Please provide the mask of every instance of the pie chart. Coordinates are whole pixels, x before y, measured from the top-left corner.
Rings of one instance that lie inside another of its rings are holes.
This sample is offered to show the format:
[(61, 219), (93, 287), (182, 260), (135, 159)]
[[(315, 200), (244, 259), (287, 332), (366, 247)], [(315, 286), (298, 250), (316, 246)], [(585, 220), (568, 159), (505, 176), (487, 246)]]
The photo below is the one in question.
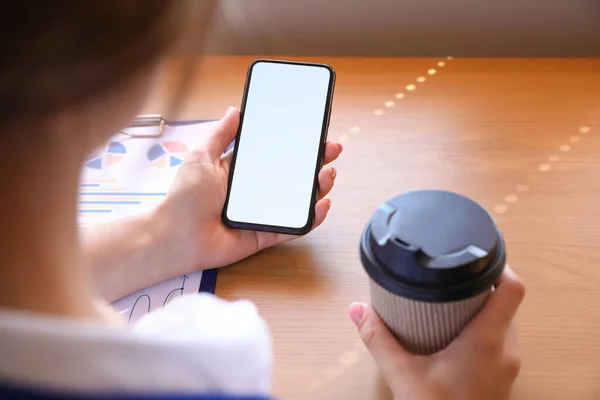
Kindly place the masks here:
[(154, 167), (163, 168), (174, 167), (180, 165), (188, 151), (188, 147), (185, 143), (174, 141), (170, 141), (157, 144), (150, 148), (147, 153), (147, 157)]
[(85, 165), (89, 168), (94, 169), (102, 169), (102, 168), (114, 165), (122, 161), (126, 154), (126, 147), (122, 144), (118, 142), (110, 142), (105, 151), (101, 154), (90, 157), (87, 161)]

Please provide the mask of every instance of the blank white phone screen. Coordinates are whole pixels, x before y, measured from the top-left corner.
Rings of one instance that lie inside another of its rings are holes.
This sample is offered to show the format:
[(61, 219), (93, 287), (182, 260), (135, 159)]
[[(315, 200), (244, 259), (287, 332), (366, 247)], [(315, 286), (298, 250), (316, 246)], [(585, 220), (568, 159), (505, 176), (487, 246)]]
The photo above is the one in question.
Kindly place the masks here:
[(320, 144), (327, 104), (330, 82), (332, 78), (330, 70), (326, 67), (264, 62), (257, 62), (252, 68), (242, 125), (226, 214), (228, 219), (235, 222), (301, 229), (308, 223), (311, 200)]

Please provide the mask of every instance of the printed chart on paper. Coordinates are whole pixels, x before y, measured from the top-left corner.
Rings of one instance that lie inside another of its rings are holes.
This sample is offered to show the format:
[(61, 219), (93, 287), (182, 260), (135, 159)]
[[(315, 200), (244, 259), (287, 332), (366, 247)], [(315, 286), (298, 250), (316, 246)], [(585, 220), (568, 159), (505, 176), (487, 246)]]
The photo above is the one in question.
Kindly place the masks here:
[[(84, 167), (80, 189), (78, 218), (80, 227), (84, 229), (149, 210), (156, 206), (166, 195), (185, 156), (193, 148), (207, 135), (216, 122), (204, 122), (196, 124), (189, 124), (165, 128), (164, 134), (159, 138), (136, 138), (122, 134), (117, 135), (108, 143), (89, 156)], [(114, 303), (114, 308), (131, 322), (164, 305), (183, 294), (198, 292), (203, 278), (202, 271), (174, 278), (128, 296)], [(136, 134), (153, 132), (158, 128), (134, 128)]]

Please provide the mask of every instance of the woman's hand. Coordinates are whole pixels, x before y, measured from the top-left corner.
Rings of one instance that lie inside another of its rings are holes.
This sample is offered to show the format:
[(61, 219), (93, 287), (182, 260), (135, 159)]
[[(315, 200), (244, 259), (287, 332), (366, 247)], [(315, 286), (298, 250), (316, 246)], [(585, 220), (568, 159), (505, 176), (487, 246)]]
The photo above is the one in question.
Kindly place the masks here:
[[(222, 222), (221, 215), (226, 197), (230, 164), (233, 152), (223, 153), (235, 138), (238, 128), (240, 115), (237, 109), (231, 107), (223, 118), (201, 146), (187, 156), (168, 195), (156, 212), (156, 217), (163, 222), (163, 231), (178, 250), (173, 257), (183, 262), (182, 271), (220, 267), (236, 262), (268, 247), (294, 239), (294, 236), (271, 233), (229, 229)], [(319, 173), (319, 198), (315, 208), (315, 228), (325, 220), (331, 204), (330, 200), (324, 198), (332, 189), (336, 175), (336, 170), (330, 166), (324, 166)], [(343, 149), (339, 143), (327, 142), (323, 165), (328, 164), (337, 159)]]
[[(229, 169), (232, 153), (222, 154), (235, 138), (239, 122), (239, 111), (231, 108), (202, 145), (188, 156), (182, 165), (168, 195), (158, 207), (151, 211), (87, 229), (82, 232), (83, 258), (92, 270), (96, 292), (107, 301), (115, 301), (123, 296), (180, 274), (188, 273), (194, 270), (213, 268), (231, 264), (263, 249), (296, 238), (292, 236), (258, 232), (232, 230), (223, 225), (221, 217), (227, 190)], [(336, 173), (334, 168), (325, 165), (319, 173), (319, 200), (316, 204), (315, 217), (315, 227), (323, 222), (330, 207), (330, 201), (324, 198), (332, 189)], [(335, 143), (327, 143), (324, 164), (330, 163), (340, 155), (343, 147)]]
[(405, 351), (374, 311), (364, 304), (353, 304), (349, 310), (351, 318), (358, 326), (361, 337), (378, 365), (396, 400), (412, 399), (429, 400), (508, 400), (514, 382), (520, 370), (520, 359), (517, 352), (513, 318), (523, 299), (525, 292), (524, 286), (513, 271), (507, 267), (495, 290), (481, 312), (453, 343), (443, 351), (428, 357), (412, 355)]

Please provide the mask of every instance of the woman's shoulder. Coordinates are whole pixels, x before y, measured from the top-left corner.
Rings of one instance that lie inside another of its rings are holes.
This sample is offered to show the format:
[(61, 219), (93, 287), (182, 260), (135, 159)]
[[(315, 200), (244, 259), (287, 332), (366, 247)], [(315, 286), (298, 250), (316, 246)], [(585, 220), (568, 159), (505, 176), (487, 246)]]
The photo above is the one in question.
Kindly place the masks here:
[(268, 326), (259, 313), (257, 308), (250, 302), (245, 300), (233, 301), (227, 301), (211, 294), (202, 293), (184, 295), (172, 301), (163, 307), (143, 317), (130, 327), (140, 338), (161, 340), (168, 338), (168, 342), (189, 343), (211, 343), (218, 347), (227, 346), (227, 342), (252, 344), (255, 348), (257, 344), (265, 351), (270, 352), (270, 335)]
[(55, 388), (74, 393), (147, 393), (226, 394), (232, 396), (268, 396), (271, 390), (272, 352), (268, 327), (254, 305), (245, 301), (229, 302), (210, 295), (186, 295), (172, 301), (163, 308), (147, 315), (135, 323), (121, 326), (100, 325), (56, 318), (18, 315), (0, 319), (0, 329), (3, 339), (0, 343), (0, 381), (27, 387)]
[(209, 371), (212, 380), (220, 387), (227, 387), (241, 393), (250, 389), (264, 393), (268, 393), (271, 387), (272, 366), (273, 362), (271, 338), (268, 326), (253, 303), (244, 300), (231, 302), (208, 294), (182, 296), (169, 303), (165, 307), (145, 316), (131, 327), (136, 336), (163, 346), (167, 346), (171, 352), (173, 345), (194, 369)]
[(22, 387), (0, 385), (0, 398), (4, 400), (275, 400), (268, 397), (246, 396), (239, 396), (212, 394), (199, 395), (187, 394), (172, 394), (164, 393), (159, 395), (155, 394), (126, 394), (108, 393), (104, 394), (63, 392), (54, 390), (40, 390), (26, 389)]

